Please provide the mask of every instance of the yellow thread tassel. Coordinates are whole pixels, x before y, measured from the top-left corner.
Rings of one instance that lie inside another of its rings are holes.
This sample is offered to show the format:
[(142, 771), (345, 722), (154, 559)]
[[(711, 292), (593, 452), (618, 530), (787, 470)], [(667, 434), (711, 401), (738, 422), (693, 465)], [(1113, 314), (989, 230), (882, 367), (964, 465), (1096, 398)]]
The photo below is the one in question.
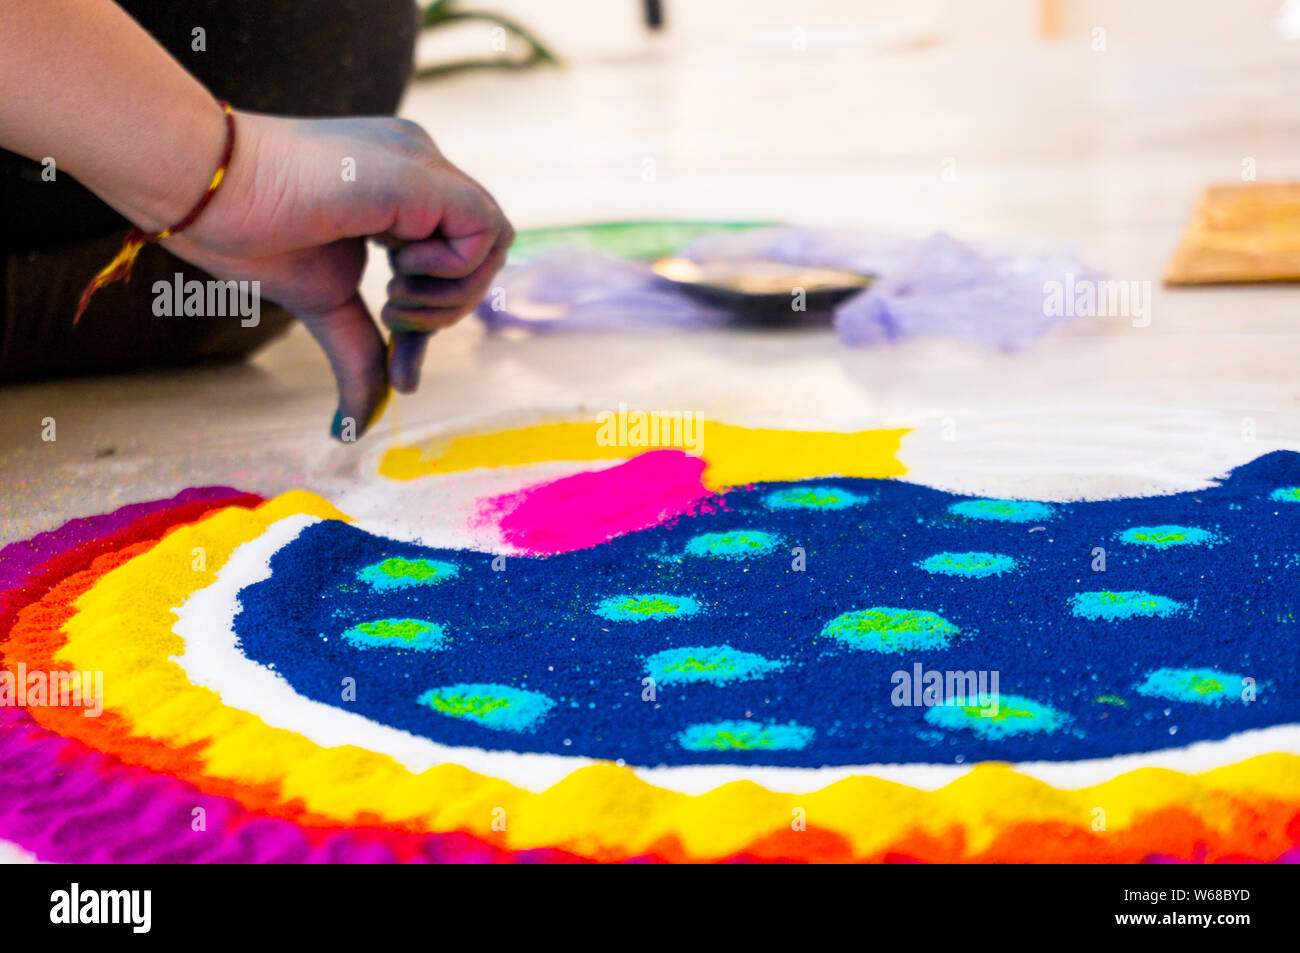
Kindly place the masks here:
[(138, 229), (133, 228), (125, 240), (122, 247), (114, 259), (92, 279), (81, 295), (74, 320), (74, 325), (79, 321), (93, 295), (99, 288), (119, 280), (129, 280), (133, 264), (146, 242), (146, 236)]

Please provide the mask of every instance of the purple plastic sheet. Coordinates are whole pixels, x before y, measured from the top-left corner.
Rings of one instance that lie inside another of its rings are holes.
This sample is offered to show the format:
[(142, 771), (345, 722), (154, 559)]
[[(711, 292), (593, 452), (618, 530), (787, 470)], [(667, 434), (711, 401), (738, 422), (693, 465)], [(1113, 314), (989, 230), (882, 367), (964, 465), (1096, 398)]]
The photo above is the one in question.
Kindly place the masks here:
[[(968, 339), (1007, 351), (1020, 347), (1039, 337), (1063, 317), (1046, 313), (1046, 283), (1100, 279), (1101, 275), (1069, 252), (1035, 253), (1004, 249), (978, 249), (939, 232), (920, 240), (858, 230), (784, 227), (720, 233), (695, 240), (678, 254), (695, 261), (769, 259), (802, 266), (834, 267), (879, 276), (869, 288), (836, 307), (832, 324), (843, 342), (857, 346), (877, 345), (922, 336)], [(570, 249), (546, 252), (506, 271), (477, 311), (489, 327), (520, 326), (551, 330), (591, 330), (642, 327), (714, 327), (728, 322), (728, 312), (691, 298), (657, 277), (647, 265), (587, 250)]]
[(680, 252), (679, 256), (698, 262), (736, 260), (769, 259), (800, 266), (836, 268), (876, 276), (886, 275), (904, 263), (917, 241), (900, 236), (855, 229), (782, 227), (721, 232), (695, 240)]
[(1041, 336), (1063, 316), (1047, 314), (1045, 287), (1052, 281), (1065, 283), (1069, 274), (1075, 282), (1099, 279), (1100, 275), (1071, 254), (1031, 255), (1014, 252), (981, 252), (940, 232), (914, 245), (906, 259), (863, 292), (840, 305), (833, 314), (835, 330), (846, 344), (862, 346), (891, 342), (918, 336), (959, 338), (977, 341), (1002, 350), (1013, 350)]
[(583, 249), (563, 249), (541, 252), (523, 264), (507, 268), (476, 311), (490, 327), (525, 326), (535, 330), (593, 330), (653, 326), (714, 326), (724, 323), (730, 316), (723, 310), (695, 301), (657, 277), (647, 265)]

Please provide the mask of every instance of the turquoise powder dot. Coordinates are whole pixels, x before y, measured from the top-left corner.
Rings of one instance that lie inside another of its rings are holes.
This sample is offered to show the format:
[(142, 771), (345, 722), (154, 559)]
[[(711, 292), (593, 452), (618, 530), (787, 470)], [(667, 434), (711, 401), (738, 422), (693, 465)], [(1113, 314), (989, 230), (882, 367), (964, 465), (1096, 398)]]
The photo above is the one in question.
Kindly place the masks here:
[(815, 733), (812, 728), (793, 723), (783, 724), (768, 724), (743, 720), (733, 720), (691, 725), (677, 736), (680, 745), (687, 750), (696, 751), (801, 750), (811, 741)]
[(443, 648), (448, 640), (443, 627), (428, 620), (387, 618), (358, 624), (341, 633), (342, 639), (357, 648), (411, 649), (425, 651), (433, 651)]
[(759, 679), (770, 673), (781, 671), (785, 666), (784, 662), (771, 660), (759, 654), (740, 651), (728, 645), (684, 647), (666, 650), (647, 657), (645, 661), (648, 674), (660, 685), (686, 684), (707, 682), (719, 686), (737, 682)]
[(897, 608), (874, 607), (845, 613), (831, 620), (822, 630), (822, 636), (836, 639), (856, 649), (881, 653), (894, 653), (921, 650), (934, 650), (947, 648), (951, 637), (959, 632), (958, 628), (938, 614), (929, 611)]
[(419, 703), (442, 715), (475, 723), (494, 730), (521, 732), (533, 730), (547, 715), (554, 706), (555, 702), (544, 694), (499, 684), (481, 683), (463, 683), (428, 690), (418, 697)]
[(1018, 563), (1012, 556), (983, 552), (943, 552), (929, 557), (916, 565), (928, 573), (974, 578), (981, 578), (1008, 573), (1018, 568)]
[(1218, 706), (1224, 703), (1242, 700), (1244, 676), (1206, 668), (1194, 669), (1160, 668), (1151, 672), (1135, 688), (1140, 694), (1175, 701)]
[(1165, 525), (1132, 527), (1118, 534), (1120, 542), (1164, 550), (1186, 545), (1206, 545), (1217, 541), (1217, 537), (1209, 531), (1202, 528), (1167, 524)]
[(773, 534), (756, 530), (734, 530), (725, 532), (707, 533), (696, 536), (687, 542), (685, 549), (686, 554), (693, 556), (712, 557), (736, 560), (751, 558), (768, 554), (776, 548), (779, 539)]
[(1093, 620), (1115, 621), (1139, 617), (1157, 617), (1166, 618), (1186, 609), (1185, 605), (1170, 598), (1143, 591), (1097, 591), (1080, 593), (1071, 597), (1070, 601), (1073, 614), (1077, 617)]
[(1300, 486), (1277, 488), (1270, 495), (1270, 499), (1280, 502), (1300, 502)]
[(391, 590), (439, 584), (457, 576), (460, 569), (452, 563), (421, 558), (409, 559), (394, 557), (364, 567), (357, 574), (359, 579), (380, 590)]
[(1044, 521), (1053, 517), (1056, 511), (1054, 507), (1040, 502), (997, 499), (977, 499), (960, 501), (949, 506), (948, 511), (955, 515), (982, 520), (992, 520), (1019, 523)]
[(984, 739), (996, 740), (1015, 735), (1038, 732), (1056, 732), (1068, 723), (1069, 717), (1049, 706), (1018, 695), (999, 695), (987, 706), (947, 703), (928, 708), (924, 720), (937, 727), (949, 730), (971, 730)]
[(782, 510), (840, 510), (869, 501), (867, 497), (857, 495), (839, 487), (814, 485), (790, 487), (772, 492), (764, 498), (765, 505), (770, 508)]
[(594, 610), (597, 615), (612, 621), (640, 621), (690, 617), (698, 613), (700, 607), (698, 601), (688, 596), (677, 596), (658, 593), (613, 596), (603, 599)]

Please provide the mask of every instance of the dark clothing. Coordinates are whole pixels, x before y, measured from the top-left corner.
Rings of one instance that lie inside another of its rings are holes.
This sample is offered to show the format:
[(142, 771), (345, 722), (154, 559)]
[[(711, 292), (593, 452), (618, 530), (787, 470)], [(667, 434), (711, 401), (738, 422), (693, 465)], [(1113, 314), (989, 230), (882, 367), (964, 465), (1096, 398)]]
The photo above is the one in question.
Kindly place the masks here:
[[(209, 276), (154, 245), (142, 250), (129, 284), (110, 286), (99, 291), (76, 328), (71, 321), (81, 289), (115, 254), (131, 224), (61, 171), (54, 182), (42, 181), (39, 163), (0, 149), (0, 368), (0, 382), (232, 358), (250, 352), (288, 325), (291, 316), (266, 302), (257, 328), (241, 328), (239, 318), (161, 318), (153, 316), (153, 283), (182, 271), (187, 279), (206, 280)], [(124, 8), (215, 95), (240, 109), (306, 117), (391, 114), (396, 110), (413, 68), (417, 11), (410, 0), (117, 0)], [(202, 44), (196, 43), (195, 29), (202, 29)]]
[(78, 324), (72, 322), (83, 286), (118, 252), (126, 231), (74, 243), (9, 254), (0, 270), (0, 304), (4, 319), (0, 329), (0, 383), (230, 360), (245, 356), (290, 328), (294, 317), (278, 306), (263, 300), (255, 327), (244, 327), (239, 315), (217, 316), (154, 316), (154, 284), (161, 279), (172, 285), (177, 271), (187, 280), (207, 281), (210, 276), (155, 244), (144, 247), (135, 263), (130, 281), (111, 284), (99, 290)]

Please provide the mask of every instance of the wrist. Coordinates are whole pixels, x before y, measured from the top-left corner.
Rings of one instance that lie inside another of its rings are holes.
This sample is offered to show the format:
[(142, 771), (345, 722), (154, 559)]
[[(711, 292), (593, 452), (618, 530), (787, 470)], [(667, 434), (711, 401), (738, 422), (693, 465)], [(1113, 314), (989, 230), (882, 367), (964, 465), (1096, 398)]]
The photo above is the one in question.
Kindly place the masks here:
[[(247, 253), (249, 239), (256, 235), (255, 217), (250, 213), (259, 207), (259, 167), (263, 161), (265, 117), (255, 113), (246, 113), (235, 110), (232, 116), (235, 140), (222, 180), (208, 204), (193, 223), (177, 236), (177, 240), (189, 241), (213, 251), (228, 253)], [(255, 230), (250, 235), (250, 226)]]
[(205, 95), (203, 101), (193, 103), (175, 122), (180, 135), (156, 139), (140, 167), (116, 190), (106, 189), (101, 193), (136, 226), (147, 233), (155, 233), (178, 224), (204, 197), (221, 162), (227, 139), (227, 124), (223, 108), (214, 98)]

